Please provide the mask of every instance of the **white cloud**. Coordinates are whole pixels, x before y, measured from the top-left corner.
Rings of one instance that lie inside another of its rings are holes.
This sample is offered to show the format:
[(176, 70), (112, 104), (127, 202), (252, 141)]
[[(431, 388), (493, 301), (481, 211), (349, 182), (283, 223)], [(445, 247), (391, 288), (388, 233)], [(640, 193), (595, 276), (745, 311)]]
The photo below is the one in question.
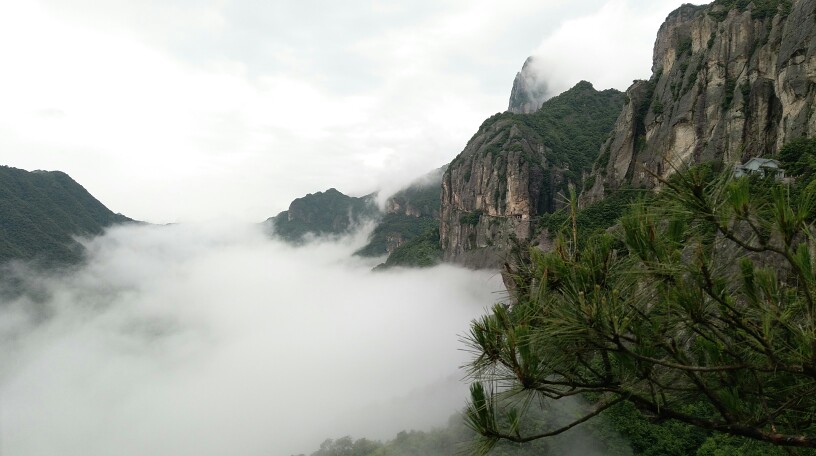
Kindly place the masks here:
[(544, 39), (534, 54), (538, 57), (535, 62), (538, 72), (544, 75), (553, 94), (561, 93), (581, 80), (591, 81), (597, 89), (615, 88), (623, 91), (636, 79), (648, 79), (651, 73), (652, 51), (657, 31), (668, 13), (680, 5), (674, 0), (663, 0), (652, 2), (641, 2), (633, 0), (609, 0), (597, 11), (582, 17), (565, 21)]
[(514, 74), (542, 36), (548, 76), (564, 89), (581, 79), (625, 89), (627, 78), (648, 76), (651, 43), (669, 4), (618, 0), (581, 2), (517, 0), (509, 3), (473, 2), (352, 3), (315, 5), (278, 2), (106, 2), (48, 0), (8, 4), (0, 18), (0, 58), (5, 64), (0, 76), (0, 147), (4, 164), (29, 169), (58, 169), (67, 172), (112, 209), (138, 219), (157, 222), (228, 218), (257, 221), (282, 211), (294, 197), (332, 187), (357, 195), (408, 181), (453, 159), (486, 116), (505, 109)]
[[(67, 276), (25, 275), (48, 299), (37, 304), (25, 299), (1, 307), (0, 350), (0, 431), (5, 454), (160, 455), (287, 454), (314, 451), (323, 439), (350, 434), (372, 438), (392, 438), (397, 431), (441, 425), (463, 404), (466, 388), (457, 369), (466, 358), (458, 339), (470, 320), (499, 298), (493, 292), (502, 286), (497, 275), (442, 266), (434, 269), (371, 273), (371, 265), (348, 257), (363, 237), (340, 243), (320, 243), (297, 249), (265, 239), (256, 227), (181, 225), (117, 228), (87, 244), (92, 256), (88, 266)], [(23, 325), (34, 306), (49, 309), (50, 318), (35, 326)]]

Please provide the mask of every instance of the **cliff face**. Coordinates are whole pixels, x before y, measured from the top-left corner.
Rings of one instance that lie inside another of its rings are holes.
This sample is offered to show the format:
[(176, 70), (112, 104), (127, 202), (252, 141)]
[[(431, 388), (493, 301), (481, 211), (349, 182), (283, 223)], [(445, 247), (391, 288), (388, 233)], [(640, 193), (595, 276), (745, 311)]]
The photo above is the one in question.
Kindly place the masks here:
[(545, 80), (541, 78), (536, 70), (536, 58), (532, 56), (527, 58), (520, 72), (516, 75), (511, 92), (508, 109), (509, 112), (525, 114), (533, 113), (539, 109), (548, 97), (548, 87)]
[(705, 6), (684, 5), (670, 14), (659, 30), (654, 50), (651, 80), (635, 82), (627, 91), (628, 101), (601, 153), (590, 180), (593, 184), (583, 197), (584, 202), (601, 199), (605, 193), (625, 185), (654, 187), (655, 181), (650, 172), (665, 177), (681, 164), (718, 160), (731, 164), (753, 157), (775, 153), (783, 144), (798, 137), (816, 135), (816, 117), (812, 116), (816, 93), (816, 0), (766, 0), (741, 6), (743, 2), (720, 0)]
[(440, 207), (440, 186), (445, 167), (432, 171), (407, 187), (391, 196), (385, 203), (385, 213), (373, 231), (368, 244), (355, 253), (362, 256), (376, 256), (389, 255), (412, 240), (438, 228), (438, 223)]
[(530, 240), (534, 230), (534, 217), (555, 210), (561, 201), (558, 196), (570, 182), (579, 186), (583, 175), (597, 156), (597, 148), (607, 136), (623, 102), (623, 94), (613, 90), (598, 92), (588, 82), (581, 82), (572, 89), (549, 100), (534, 114), (498, 114), (486, 120), (464, 149), (451, 163), (442, 180), (440, 223), (440, 240), (444, 260), (472, 267), (497, 267), (503, 262), (512, 245), (513, 239)]
[(422, 217), (430, 217), (435, 219), (439, 219), (440, 203), (440, 197), (439, 190), (443, 174), (447, 166), (445, 166), (434, 170), (424, 176), (404, 189), (396, 193), (387, 200), (385, 206), (385, 212), (388, 214), (404, 215), (417, 218)]
[(545, 174), (548, 178), (551, 170), (547, 166), (541, 138), (534, 134), (523, 135), (520, 128), (511, 119), (501, 120), (477, 133), (457, 159), (452, 163), (442, 182), (442, 206), (440, 226), (440, 238), (445, 260), (464, 264), (474, 267), (491, 267), (500, 264), (500, 253), (508, 249), (511, 236), (526, 239), (530, 237), (531, 218), (541, 211), (551, 209), (554, 203), (552, 194), (548, 192), (550, 185), (545, 185)]

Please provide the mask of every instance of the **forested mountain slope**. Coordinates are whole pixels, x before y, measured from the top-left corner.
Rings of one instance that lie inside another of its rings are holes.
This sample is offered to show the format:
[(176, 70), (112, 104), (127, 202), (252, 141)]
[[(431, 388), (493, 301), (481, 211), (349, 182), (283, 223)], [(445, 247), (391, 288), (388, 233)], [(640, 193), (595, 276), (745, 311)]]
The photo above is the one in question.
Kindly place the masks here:
[(123, 215), (112, 212), (94, 197), (84, 188), (65, 173), (57, 171), (28, 171), (0, 165), (0, 264), (14, 259), (39, 261), (48, 264), (66, 264), (80, 260), (83, 249), (74, 237), (101, 234), (105, 228), (114, 224), (133, 221)]

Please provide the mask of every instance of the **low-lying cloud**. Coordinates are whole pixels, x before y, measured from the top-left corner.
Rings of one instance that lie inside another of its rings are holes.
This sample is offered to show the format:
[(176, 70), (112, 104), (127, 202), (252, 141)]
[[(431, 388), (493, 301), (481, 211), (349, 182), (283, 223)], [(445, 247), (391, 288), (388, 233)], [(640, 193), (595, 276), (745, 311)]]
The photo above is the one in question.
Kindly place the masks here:
[(635, 79), (648, 79), (651, 74), (653, 44), (657, 31), (669, 12), (680, 6), (680, 2), (673, 0), (661, 0), (645, 3), (634, 0), (609, 0), (599, 9), (581, 17), (564, 21), (547, 35), (533, 54), (536, 58), (532, 67), (540, 81), (546, 81), (550, 96), (558, 94), (568, 89), (581, 80), (588, 80), (599, 90), (610, 88), (626, 90)]
[(445, 423), (448, 416), (462, 405), (467, 394), (457, 367), (468, 359), (458, 339), (472, 319), (499, 297), (500, 279), (494, 273), (469, 271), (452, 267), (371, 273), (371, 263), (349, 256), (364, 240), (362, 236), (296, 248), (266, 238), (257, 226), (176, 225), (119, 227), (87, 243), (89, 262), (77, 271), (58, 275), (17, 271), (18, 276), (37, 291), (1, 303), (0, 320), (0, 453), (11, 455), (58, 454), (115, 455), (285, 455), (315, 451), (322, 439), (348, 434), (384, 439), (403, 429), (421, 429)]

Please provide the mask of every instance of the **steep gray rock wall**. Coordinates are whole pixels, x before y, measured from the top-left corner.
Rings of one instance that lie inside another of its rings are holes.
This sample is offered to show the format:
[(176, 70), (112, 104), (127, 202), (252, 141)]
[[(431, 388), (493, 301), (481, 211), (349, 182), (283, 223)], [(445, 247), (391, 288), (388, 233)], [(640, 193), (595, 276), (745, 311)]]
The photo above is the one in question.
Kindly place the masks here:
[(530, 238), (532, 217), (552, 207), (554, 203), (553, 195), (543, 191), (552, 171), (547, 167), (542, 138), (532, 135), (523, 135), (519, 127), (510, 119), (505, 119), (479, 131), (451, 165), (442, 180), (440, 238), (444, 260), (474, 267), (496, 267), (500, 265), (513, 237), (524, 239)]
[(509, 102), (508, 111), (514, 113), (528, 114), (537, 111), (549, 96), (548, 86), (536, 67), (537, 63), (535, 57), (530, 56), (525, 61), (520, 72), (518, 72), (514, 80)]
[(555, 210), (564, 201), (561, 196), (569, 184), (579, 185), (597, 156), (599, 146), (608, 135), (623, 103), (623, 93), (614, 90), (596, 91), (590, 83), (581, 80), (574, 88), (548, 100), (533, 114), (500, 113), (486, 120), (461, 153), (451, 162), (442, 180), (442, 187), (439, 234), (444, 260), (472, 267), (498, 267), (504, 262), (515, 240), (533, 242), (538, 216)]
[(816, 119), (813, 115), (816, 92), (816, 0), (766, 2), (758, 8), (752, 3), (744, 8), (727, 6), (735, 2), (719, 1), (703, 6), (683, 5), (669, 15), (659, 30), (654, 49), (652, 75), (649, 81), (637, 81), (627, 91), (628, 101), (608, 141), (603, 145), (591, 179), (593, 186), (582, 198), (585, 203), (602, 198), (605, 193), (625, 185), (650, 187), (656, 185), (652, 173), (661, 176), (669, 175), (676, 166), (713, 160), (736, 164), (750, 157), (774, 154), (781, 145), (797, 137), (816, 134)]

